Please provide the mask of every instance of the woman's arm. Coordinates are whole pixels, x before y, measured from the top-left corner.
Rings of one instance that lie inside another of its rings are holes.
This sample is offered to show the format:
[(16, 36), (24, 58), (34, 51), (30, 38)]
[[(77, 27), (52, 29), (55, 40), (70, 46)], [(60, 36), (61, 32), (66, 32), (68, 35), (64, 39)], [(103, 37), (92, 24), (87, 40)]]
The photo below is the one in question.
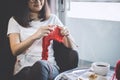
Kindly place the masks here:
[(21, 42), (19, 33), (13, 33), (9, 34), (9, 37), (11, 50), (14, 56), (16, 56), (20, 54), (30, 47), (33, 43), (35, 40), (39, 39), (44, 36), (47, 36), (50, 32), (51, 28), (47, 26), (43, 26), (37, 30), (37, 32), (27, 38), (26, 40), (22, 41)]
[(73, 43), (69, 33), (68, 29), (63, 27), (60, 27), (61, 31), (61, 33), (64, 37), (63, 38), (63, 43), (66, 47), (71, 48), (73, 48)]
[(63, 40), (65, 41), (63, 43), (66, 47), (71, 48), (73, 49), (73, 46), (72, 39), (68, 36), (64, 36)]
[(9, 34), (9, 37), (11, 50), (14, 56), (16, 56), (23, 52), (27, 49), (29, 48), (27, 47), (30, 47), (35, 40), (36, 39), (32, 36), (31, 36), (25, 40), (21, 42), (20, 39), (19, 34), (17, 33), (13, 33)]

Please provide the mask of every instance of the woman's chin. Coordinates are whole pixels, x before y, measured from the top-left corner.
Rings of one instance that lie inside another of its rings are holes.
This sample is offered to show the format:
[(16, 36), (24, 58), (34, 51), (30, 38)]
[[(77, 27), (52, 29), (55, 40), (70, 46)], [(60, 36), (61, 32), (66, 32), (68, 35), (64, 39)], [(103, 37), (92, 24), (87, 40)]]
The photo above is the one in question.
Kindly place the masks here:
[(37, 8), (34, 8), (34, 11), (32, 12), (38, 12), (42, 9)]

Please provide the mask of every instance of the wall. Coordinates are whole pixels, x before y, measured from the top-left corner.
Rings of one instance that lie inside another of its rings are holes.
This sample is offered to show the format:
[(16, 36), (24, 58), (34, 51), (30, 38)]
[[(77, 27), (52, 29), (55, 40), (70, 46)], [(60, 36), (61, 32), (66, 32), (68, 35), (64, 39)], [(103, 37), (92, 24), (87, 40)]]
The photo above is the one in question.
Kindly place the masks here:
[(72, 18), (68, 17), (70, 18), (67, 18), (67, 26), (69, 26), (70, 31), (76, 42), (79, 47), (77, 49), (79, 53), (80, 58), (84, 60), (93, 61), (104, 61), (109, 63), (113, 66), (114, 66), (117, 60), (120, 59), (120, 22), (118, 21), (99, 20), (92, 19)]

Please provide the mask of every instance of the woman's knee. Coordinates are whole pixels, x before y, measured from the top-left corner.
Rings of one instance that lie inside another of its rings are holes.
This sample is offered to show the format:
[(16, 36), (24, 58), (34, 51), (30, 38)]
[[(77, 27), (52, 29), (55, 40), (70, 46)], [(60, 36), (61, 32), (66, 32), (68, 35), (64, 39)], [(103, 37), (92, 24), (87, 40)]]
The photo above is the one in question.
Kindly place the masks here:
[(38, 61), (32, 66), (39, 69), (48, 69), (49, 67), (48, 66), (48, 62), (43, 60), (39, 61)]
[(49, 72), (49, 70), (47, 66), (47, 62), (45, 61), (37, 61), (31, 68), (29, 76), (27, 80), (29, 79), (30, 80), (48, 80)]

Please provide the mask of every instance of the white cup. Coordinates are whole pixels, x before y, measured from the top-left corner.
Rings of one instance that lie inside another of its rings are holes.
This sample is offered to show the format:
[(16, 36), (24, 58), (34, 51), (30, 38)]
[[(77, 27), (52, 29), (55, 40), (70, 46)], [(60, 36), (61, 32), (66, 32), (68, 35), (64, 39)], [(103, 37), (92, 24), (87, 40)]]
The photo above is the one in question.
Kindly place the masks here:
[(94, 62), (94, 64), (93, 62), (91, 66), (93, 70), (96, 74), (104, 76), (107, 75), (108, 71), (109, 73), (110, 68), (110, 64), (103, 62)]

